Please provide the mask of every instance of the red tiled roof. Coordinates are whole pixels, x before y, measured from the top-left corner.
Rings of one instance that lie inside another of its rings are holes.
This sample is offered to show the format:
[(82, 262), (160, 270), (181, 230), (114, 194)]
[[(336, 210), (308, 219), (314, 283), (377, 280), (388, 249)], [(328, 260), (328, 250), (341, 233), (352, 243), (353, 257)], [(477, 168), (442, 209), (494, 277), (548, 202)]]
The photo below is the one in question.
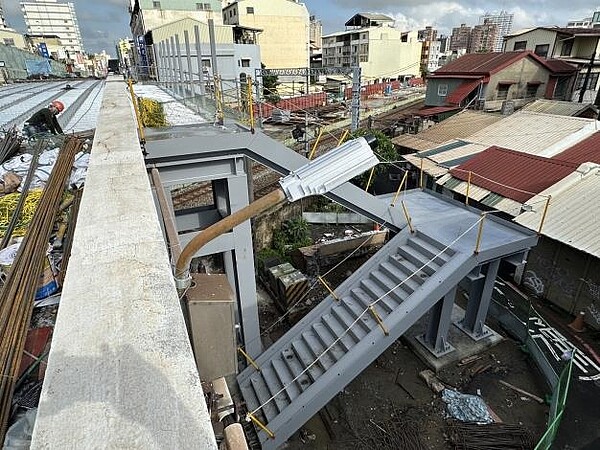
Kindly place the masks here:
[(531, 57), (540, 64), (546, 67), (549, 71), (554, 72), (556, 68), (560, 73), (569, 72), (575, 72), (577, 69), (562, 61), (548, 60), (541, 58), (530, 51), (518, 51), (514, 52), (505, 52), (501, 53), (497, 52), (489, 53), (473, 53), (467, 54), (447, 64), (436, 70), (434, 74), (438, 79), (444, 75), (461, 74), (481, 74), (488, 75), (497, 72), (519, 60), (526, 57)]
[(481, 80), (472, 80), (470, 81), (465, 81), (447, 96), (446, 103), (450, 105), (459, 105), (461, 101), (465, 99), (471, 92), (479, 86)]
[(600, 164), (600, 132), (597, 132), (592, 135), (552, 158), (554, 160), (565, 162), (572, 163), (578, 166), (579, 165), (586, 162), (590, 162)]
[(546, 189), (562, 179), (577, 169), (579, 164), (536, 156), (520, 152), (493, 146), (478, 154), (464, 164), (450, 170), (453, 177), (467, 181), (469, 171), (472, 171), (471, 183), (513, 200), (523, 203), (538, 193)]

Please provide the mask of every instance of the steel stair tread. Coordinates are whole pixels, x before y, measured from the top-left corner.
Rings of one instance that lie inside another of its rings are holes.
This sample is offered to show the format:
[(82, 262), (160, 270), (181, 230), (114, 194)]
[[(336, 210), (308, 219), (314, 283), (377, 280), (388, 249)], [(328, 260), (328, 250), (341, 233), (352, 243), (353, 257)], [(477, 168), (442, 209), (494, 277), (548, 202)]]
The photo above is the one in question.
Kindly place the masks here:
[(345, 328), (343, 326), (332, 314), (324, 314), (322, 321), (325, 326), (338, 342), (342, 346), (344, 347), (346, 353), (352, 349), (356, 343), (356, 342), (348, 333), (344, 333)]
[(413, 237), (407, 241), (407, 245), (415, 249), (429, 260), (433, 259), (437, 264), (443, 265), (451, 259), (452, 255), (441, 251), (444, 250), (435, 246), (428, 242), (418, 238)]
[(434, 261), (430, 261), (426, 256), (416, 251), (413, 247), (403, 246), (398, 248), (397, 252), (391, 255), (389, 259), (393, 264), (405, 267), (410, 268), (411, 272), (419, 268), (430, 276), (440, 269), (442, 265), (439, 264)]
[(267, 386), (260, 373), (251, 375), (250, 379), (250, 383), (260, 404), (259, 405), (262, 412), (266, 419), (267, 423), (279, 414), (279, 412), (273, 400), (269, 401), (271, 395)]
[(304, 369), (305, 369), (311, 374), (311, 378), (315, 381), (325, 372), (325, 369), (321, 366), (313, 355), (308, 345), (302, 338), (292, 341), (291, 346), (296, 356), (301, 363)]
[(356, 318), (351, 315), (343, 305), (335, 305), (331, 310), (332, 316), (336, 318), (343, 327), (347, 334), (353, 337), (356, 342), (359, 342), (368, 333), (364, 329), (358, 322), (354, 323)]
[(379, 270), (391, 279), (397, 282), (396, 284), (402, 283), (401, 286), (410, 286), (414, 293), (425, 281), (419, 276), (418, 272), (410, 272), (405, 268), (396, 266), (390, 262), (386, 262), (379, 265)]
[(293, 341), (281, 352), (283, 361), (287, 364), (294, 378), (298, 377), (299, 385), (302, 390), (306, 389), (321, 373), (320, 368), (311, 367), (311, 368), (305, 371), (306, 367), (296, 354), (292, 346)]
[(389, 298), (392, 302), (402, 303), (405, 299), (409, 297), (409, 293), (402, 290), (400, 288), (388, 293), (389, 288), (382, 286), (383, 282), (378, 280), (375, 276), (371, 279), (361, 280), (360, 285), (360, 289), (363, 289), (369, 296), (373, 297), (373, 301), (376, 301), (381, 298), (387, 299)]
[(427, 243), (435, 248), (439, 250), (444, 250), (444, 253), (450, 257), (454, 256), (456, 252), (452, 248), (448, 248), (442, 243), (435, 240), (426, 234), (417, 232), (417, 237), (418, 239)]
[(405, 299), (406, 298), (414, 293), (414, 289), (412, 285), (407, 283), (402, 282), (405, 280), (395, 280), (393, 279), (385, 273), (379, 270), (371, 272), (371, 276), (373, 279), (381, 289), (384, 289), (384, 293), (390, 292), (388, 295), (395, 295), (401, 298), (403, 294)]
[(331, 332), (323, 323), (319, 322), (312, 325), (312, 329), (315, 334), (317, 338), (321, 343), (324, 348), (332, 348), (328, 351), (336, 361), (336, 362), (340, 359), (346, 354), (346, 351), (338, 341), (332, 347), (331, 346), (337, 339)]
[(368, 334), (376, 324), (374, 320), (366, 308), (358, 301), (351, 296), (347, 296), (342, 299), (342, 304), (354, 320), (358, 319), (358, 322)]
[(383, 317), (393, 312), (396, 307), (399, 306), (400, 302), (395, 301), (393, 297), (387, 296), (380, 299), (371, 296), (361, 288), (357, 287), (352, 289), (351, 293), (356, 300), (358, 302), (365, 308), (369, 307), (370, 305), (374, 303), (374, 306), (373, 306), (378, 314)]
[(325, 372), (337, 362), (336, 358), (332, 354), (333, 348), (325, 352), (325, 351), (330, 346), (323, 345), (315, 332), (311, 330), (312, 331), (306, 331), (301, 334), (303, 339), (307, 346), (314, 360), (317, 360), (317, 363)]
[(273, 396), (275, 404), (279, 412), (283, 411), (289, 404), (285, 390), (282, 391), (283, 386), (280, 381), (274, 370), (272, 365), (270, 365), (261, 368), (261, 372), (262, 378), (268, 389), (271, 396)]
[(287, 364), (280, 358), (276, 358), (271, 361), (273, 369), (281, 384), (285, 387), (285, 391), (288, 398), (290, 402), (293, 402), (295, 398), (301, 394), (301, 389), (299, 381), (293, 381), (294, 377), (293, 377)]

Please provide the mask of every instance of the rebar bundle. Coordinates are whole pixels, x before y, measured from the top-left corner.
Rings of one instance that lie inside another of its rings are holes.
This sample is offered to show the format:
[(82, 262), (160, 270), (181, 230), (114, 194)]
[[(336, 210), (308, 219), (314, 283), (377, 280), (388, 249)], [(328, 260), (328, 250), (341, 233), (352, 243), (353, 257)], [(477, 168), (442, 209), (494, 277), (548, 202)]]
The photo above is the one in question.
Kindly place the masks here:
[(12, 126), (8, 131), (4, 132), (4, 134), (0, 140), (0, 163), (4, 163), (8, 159), (14, 155), (19, 149), (22, 141), (22, 137), (19, 134), (16, 127)]
[(529, 450), (534, 448), (534, 441), (530, 432), (525, 428), (521, 426), (498, 423), (494, 423), (485, 425), (480, 425), (473, 423), (466, 423), (454, 422), (449, 425), (450, 435), (450, 440), (455, 450)]
[(64, 143), (29, 227), (28, 231), (22, 243), (0, 294), (0, 442), (3, 442), (11, 412), (12, 397), (33, 309), (33, 302), (36, 293), (57, 211), (68, 180), (76, 153), (80, 151), (83, 142), (74, 138), (68, 138)]

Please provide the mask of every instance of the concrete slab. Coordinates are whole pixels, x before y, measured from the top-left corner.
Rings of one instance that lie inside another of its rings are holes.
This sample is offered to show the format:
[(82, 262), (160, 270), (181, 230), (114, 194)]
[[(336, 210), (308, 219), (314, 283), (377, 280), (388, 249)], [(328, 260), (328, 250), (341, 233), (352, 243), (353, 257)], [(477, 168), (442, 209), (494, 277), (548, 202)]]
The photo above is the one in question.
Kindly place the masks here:
[(454, 304), (452, 312), (452, 324), (449, 331), (448, 342), (455, 350), (444, 354), (440, 357), (436, 357), (433, 353), (419, 342), (418, 338), (424, 334), (426, 330), (428, 322), (428, 314), (415, 323), (404, 335), (403, 337), (407, 344), (423, 362), (436, 372), (467, 357), (480, 353), (492, 347), (502, 341), (503, 337), (489, 327), (484, 327), (487, 332), (487, 336), (479, 340), (475, 341), (459, 328), (455, 324), (464, 317), (464, 309)]

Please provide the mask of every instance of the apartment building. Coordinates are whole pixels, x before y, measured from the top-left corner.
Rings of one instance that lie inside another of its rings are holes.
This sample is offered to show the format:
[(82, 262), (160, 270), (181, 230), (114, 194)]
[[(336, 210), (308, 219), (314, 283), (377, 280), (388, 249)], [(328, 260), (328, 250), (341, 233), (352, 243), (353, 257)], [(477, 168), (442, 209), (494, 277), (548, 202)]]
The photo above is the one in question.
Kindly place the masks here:
[(592, 17), (588, 17), (583, 19), (578, 19), (570, 20), (567, 24), (566, 28), (600, 28), (600, 11), (595, 11)]
[(358, 13), (345, 23), (346, 31), (337, 32), (323, 36), (323, 67), (352, 67), (359, 66), (362, 70), (363, 79), (367, 82), (375, 82), (384, 80), (397, 79), (407, 75), (420, 75), (421, 55), (422, 43), (418, 39), (417, 31), (407, 32), (401, 31), (393, 26), (394, 20), (387, 16), (379, 14)]
[(259, 0), (237, 0), (224, 7), (222, 12), (223, 24), (232, 25), (260, 30), (258, 37), (262, 62), (267, 68), (296, 68), (309, 66), (310, 46), (310, 17), (305, 4), (292, 0), (271, 0), (267, 2)]
[(486, 53), (493, 52), (498, 38), (498, 26), (494, 23), (486, 21), (485, 23), (474, 27), (471, 33), (471, 38), (469, 44), (468, 53)]
[(83, 53), (84, 49), (74, 4), (70, 2), (66, 3), (62, 3), (57, 0), (36, 0), (31, 2), (22, 2), (20, 3), (27, 29), (27, 34), (45, 36), (58, 36), (64, 51), (72, 55), (76, 53)]
[(454, 52), (455, 51), (465, 50), (469, 49), (472, 30), (473, 29), (465, 24), (461, 24), (460, 27), (456, 27), (452, 29), (452, 34), (451, 34), (449, 50)]
[(492, 51), (497, 52), (502, 52), (504, 36), (511, 34), (514, 15), (503, 10), (498, 13), (487, 13), (480, 17), (480, 24), (495, 24), (497, 27), (497, 34)]

